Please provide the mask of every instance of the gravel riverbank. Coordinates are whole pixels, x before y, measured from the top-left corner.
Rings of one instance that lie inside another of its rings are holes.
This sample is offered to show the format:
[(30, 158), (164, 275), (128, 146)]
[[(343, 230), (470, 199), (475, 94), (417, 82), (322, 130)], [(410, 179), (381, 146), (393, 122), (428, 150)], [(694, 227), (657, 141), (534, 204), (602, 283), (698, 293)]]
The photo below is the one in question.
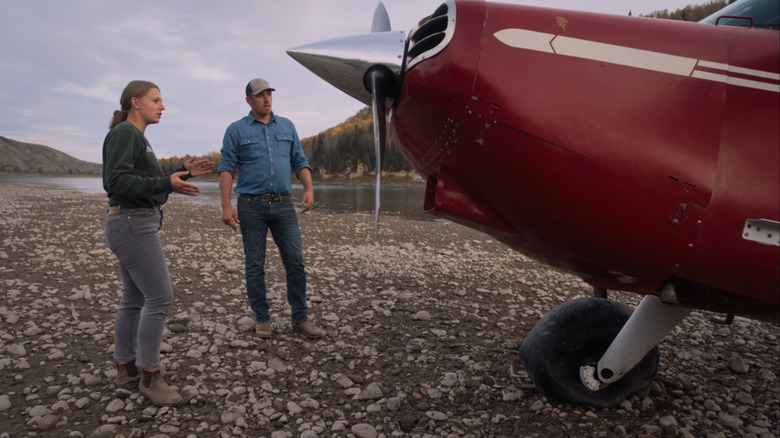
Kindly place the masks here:
[[(276, 249), (269, 245), (267, 276), (275, 336), (270, 342), (256, 338), (243, 284), (243, 256), (240, 235), (221, 224), (219, 207), (172, 199), (166, 206), (163, 236), (176, 296), (164, 339), (163, 362), (168, 378), (188, 399), (186, 406), (156, 409), (136, 391), (114, 390), (112, 361), (113, 320), (121, 285), (115, 258), (105, 246), (103, 232), (104, 196), (10, 183), (0, 189), (0, 438), (13, 437), (394, 437), (780, 437), (780, 354), (778, 325), (737, 318), (730, 327), (710, 322), (711, 313), (695, 311), (660, 345), (661, 361), (658, 377), (648, 389), (611, 409), (592, 409), (549, 401), (533, 386), (515, 356), (522, 339), (542, 315), (564, 301), (590, 295), (590, 288), (575, 278), (537, 264), (483, 234), (446, 221), (419, 221), (383, 216), (379, 238), (373, 235), (373, 217), (361, 214), (328, 214), (315, 210), (300, 217), (308, 272), (311, 318), (329, 333), (314, 343), (290, 332), (283, 271)], [(611, 298), (634, 306), (637, 296), (612, 292)]]

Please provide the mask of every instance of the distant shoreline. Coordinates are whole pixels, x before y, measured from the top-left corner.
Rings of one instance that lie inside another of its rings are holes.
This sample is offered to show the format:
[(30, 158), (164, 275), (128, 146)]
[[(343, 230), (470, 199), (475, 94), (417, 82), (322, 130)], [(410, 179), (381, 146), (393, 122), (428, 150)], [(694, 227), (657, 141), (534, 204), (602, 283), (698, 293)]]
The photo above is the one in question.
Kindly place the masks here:
[[(376, 182), (376, 176), (372, 174), (359, 178), (337, 177), (324, 177), (317, 175), (313, 175), (312, 178), (315, 183), (340, 184), (346, 185), (373, 186)], [(60, 173), (17, 172), (8, 172), (0, 170), (0, 178), (8, 177), (12, 178), (17, 176), (22, 177), (81, 178), (79, 179), (94, 178), (103, 178), (99, 175), (84, 175)], [(384, 186), (414, 186), (427, 184), (421, 177), (402, 177), (394, 175), (383, 175), (380, 183)], [(218, 175), (212, 174), (198, 177), (196, 181), (218, 181)]]
[[(374, 213), (375, 193), (373, 182), (362, 182), (323, 180), (315, 180), (315, 209), (324, 212), (355, 213)], [(382, 181), (380, 212), (382, 216), (398, 216), (427, 221), (434, 220), (433, 216), (424, 212), (423, 207), (426, 185), (416, 182)], [(0, 185), (20, 184), (30, 187), (52, 188), (82, 193), (105, 195), (101, 178), (92, 176), (31, 174), (0, 172)], [(191, 181), (201, 188), (201, 194), (193, 198), (178, 194), (171, 194), (171, 199), (180, 198), (189, 203), (220, 205), (220, 197), (217, 177), (199, 177)], [(299, 182), (293, 181), (293, 196), (303, 190)]]

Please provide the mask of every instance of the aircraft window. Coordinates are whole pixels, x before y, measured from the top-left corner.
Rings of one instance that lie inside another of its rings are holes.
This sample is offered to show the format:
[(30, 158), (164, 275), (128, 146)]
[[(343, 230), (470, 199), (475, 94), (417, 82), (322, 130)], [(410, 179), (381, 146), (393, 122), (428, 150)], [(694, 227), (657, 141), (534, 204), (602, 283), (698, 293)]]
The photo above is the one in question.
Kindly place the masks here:
[(740, 0), (731, 4), (711, 15), (701, 20), (701, 22), (713, 24), (746, 27), (750, 25), (748, 20), (732, 18), (724, 18), (718, 21), (718, 18), (724, 16), (733, 16), (750, 17), (753, 21), (753, 26), (759, 28), (780, 29), (780, 1), (776, 0)]

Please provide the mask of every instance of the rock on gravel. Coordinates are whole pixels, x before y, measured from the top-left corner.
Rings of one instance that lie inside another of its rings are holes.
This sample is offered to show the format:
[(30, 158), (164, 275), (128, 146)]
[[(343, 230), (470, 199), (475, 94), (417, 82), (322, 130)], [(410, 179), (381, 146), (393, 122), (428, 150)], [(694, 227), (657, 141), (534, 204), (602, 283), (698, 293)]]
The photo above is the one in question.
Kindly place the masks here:
[[(163, 362), (169, 381), (188, 398), (182, 407), (154, 407), (136, 391), (118, 390), (113, 387), (113, 321), (121, 285), (115, 258), (105, 246), (103, 233), (104, 197), (3, 181), (0, 194), (0, 438), (21, 437), (483, 437), (780, 437), (780, 393), (777, 325), (738, 318), (729, 327), (712, 323), (708, 312), (695, 311), (662, 342), (660, 372), (651, 386), (612, 409), (593, 409), (550, 401), (531, 384), (516, 355), (523, 338), (541, 316), (562, 302), (590, 294), (590, 288), (577, 279), (535, 263), (478, 232), (441, 220), (412, 221), (401, 217), (383, 217), (379, 237), (374, 237), (372, 216), (359, 214), (329, 214), (315, 210), (301, 217), (309, 284), (310, 315), (329, 335), (314, 342), (291, 333), (283, 269), (271, 243), (267, 274), (275, 335), (269, 342), (255, 337), (244, 292), (241, 235), (221, 224), (219, 208), (174, 197), (166, 206), (162, 236), (176, 293), (163, 344)], [(636, 295), (614, 292), (610, 297), (631, 305), (638, 303)]]

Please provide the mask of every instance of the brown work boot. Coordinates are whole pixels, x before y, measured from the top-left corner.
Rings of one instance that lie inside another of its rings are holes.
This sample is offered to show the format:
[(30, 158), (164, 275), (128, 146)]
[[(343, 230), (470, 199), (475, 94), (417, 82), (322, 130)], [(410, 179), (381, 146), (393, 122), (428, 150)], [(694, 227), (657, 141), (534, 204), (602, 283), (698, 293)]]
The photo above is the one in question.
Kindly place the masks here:
[(293, 322), (292, 325), (293, 331), (298, 332), (311, 339), (316, 339), (320, 338), (326, 334), (324, 330), (317, 327), (309, 321), (298, 322), (300, 323)]
[(270, 339), (273, 334), (272, 327), (270, 321), (263, 322), (257, 322), (256, 327), (256, 335), (261, 338), (266, 339)]
[(165, 383), (160, 370), (150, 372), (142, 368), (142, 378), (138, 386), (140, 392), (150, 400), (153, 405), (160, 406), (175, 406), (183, 403), (183, 398), (172, 388)]
[(129, 389), (137, 387), (138, 383), (141, 379), (141, 373), (135, 364), (134, 360), (125, 363), (115, 362), (117, 373), (115, 383), (118, 388)]

